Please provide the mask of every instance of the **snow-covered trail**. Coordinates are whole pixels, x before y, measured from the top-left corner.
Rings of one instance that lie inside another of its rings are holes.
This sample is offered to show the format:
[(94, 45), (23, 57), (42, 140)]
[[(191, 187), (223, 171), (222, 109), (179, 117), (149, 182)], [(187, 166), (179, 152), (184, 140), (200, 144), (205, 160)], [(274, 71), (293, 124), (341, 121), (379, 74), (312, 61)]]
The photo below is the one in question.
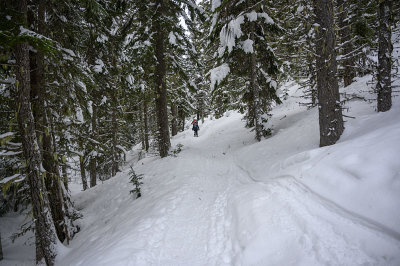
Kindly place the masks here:
[[(152, 158), (142, 160), (143, 165), (136, 165), (135, 170), (146, 175), (143, 197), (133, 202), (125, 188), (120, 193), (114, 193), (127, 186), (126, 173), (122, 173), (113, 180), (102, 185), (107, 188), (93, 188), (93, 197), (99, 193), (108, 193), (99, 199), (94, 199), (84, 193), (79, 194), (77, 199), (85, 217), (83, 227), (89, 231), (77, 236), (69, 251), (59, 261), (60, 265), (106, 265), (110, 263), (124, 265), (230, 265), (233, 252), (230, 237), (230, 221), (227, 211), (228, 195), (232, 194), (232, 189), (240, 184), (236, 169), (226, 155), (231, 148), (231, 137), (227, 137), (225, 129), (231, 122), (227, 120), (228, 125), (220, 124), (208, 132), (206, 125), (200, 129), (201, 138), (194, 138), (191, 132), (183, 132), (173, 142), (183, 144), (183, 150), (176, 158), (170, 157), (161, 160)], [(119, 237), (120, 243), (110, 242), (102, 236), (110, 236), (110, 230), (115, 234), (112, 239)], [(100, 211), (107, 215), (98, 221)], [(116, 225), (111, 227), (100, 227), (104, 224)], [(240, 125), (236, 130), (247, 131)], [(85, 256), (79, 255), (85, 249)], [(235, 133), (235, 129), (229, 133)]]
[[(292, 132), (304, 130), (304, 123), (295, 124), (287, 133), (283, 121), (277, 127), (282, 129), (280, 134), (265, 141), (265, 145), (254, 143), (253, 133), (243, 127), (240, 114), (232, 113), (230, 117), (224, 117), (216, 121), (207, 121), (201, 128), (199, 138), (194, 138), (190, 130), (181, 133), (173, 139), (173, 145), (183, 144), (182, 152), (176, 157), (142, 159), (134, 170), (145, 175), (142, 198), (133, 201), (129, 193), (131, 187), (126, 177), (127, 170), (101, 185), (75, 197), (85, 217), (81, 224), (83, 232), (78, 234), (64, 254), (59, 257), (57, 265), (400, 265), (400, 233), (386, 226), (345, 209), (317, 193), (301, 182), (301, 176), (292, 173), (280, 176), (270, 172), (276, 168), (301, 163), (310, 159), (300, 153), (313, 148), (313, 141), (299, 142)], [(260, 149), (256, 159), (249, 154), (256, 149)], [(302, 116), (316, 116), (311, 112)]]

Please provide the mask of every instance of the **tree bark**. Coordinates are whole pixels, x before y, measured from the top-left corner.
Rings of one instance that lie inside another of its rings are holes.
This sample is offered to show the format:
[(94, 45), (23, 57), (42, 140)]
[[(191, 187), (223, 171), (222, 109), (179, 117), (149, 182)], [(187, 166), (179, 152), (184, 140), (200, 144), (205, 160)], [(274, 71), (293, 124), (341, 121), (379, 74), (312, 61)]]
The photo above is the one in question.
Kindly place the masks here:
[(92, 156), (92, 154), (89, 163), (89, 167), (90, 183), (90, 187), (92, 187), (96, 186), (97, 182), (97, 171), (96, 167), (97, 164), (95, 156)]
[[(260, 102), (259, 88), (256, 80), (256, 71), (257, 71), (255, 48), (254, 50), (250, 55), (250, 90), (248, 90), (252, 93), (253, 97), (253, 101), (251, 101), (252, 105), (253, 112), (256, 137), (255, 137), (257, 141), (261, 141), (262, 133), (261, 109)], [(254, 41), (253, 42), (253, 45), (255, 45), (255, 26), (254, 22), (250, 22), (250, 40)], [(253, 5), (252, 1), (249, 1), (249, 6)]]
[(61, 165), (62, 171), (62, 176), (65, 189), (68, 190), (68, 180), (67, 167), (66, 162), (63, 162), (62, 167)]
[(173, 136), (177, 135), (178, 131), (177, 118), (177, 109), (176, 104), (172, 102), (171, 107), (171, 113), (172, 117), (171, 126), (172, 124), (171, 128), (172, 136)]
[(143, 106), (144, 118), (144, 137), (145, 147), (146, 153), (149, 149), (149, 134), (148, 117), (148, 108), (147, 103), (146, 94), (144, 94)]
[(83, 187), (84, 192), (85, 190), (89, 188), (88, 187), (86, 173), (84, 161), (84, 157), (82, 156), (80, 156), (80, 170)]
[(393, 4), (393, 1), (389, 0), (384, 0), (382, 1), (378, 1), (379, 4), (378, 9), (379, 27), (378, 25), (378, 40), (379, 44), (378, 55), (378, 64), (377, 83), (378, 101), (377, 106), (378, 112), (384, 112), (390, 110), (392, 105), (392, 100), (391, 93), (392, 95), (391, 78), (391, 69), (392, 65), (391, 58), (392, 50), (393, 48), (391, 38), (391, 20)]
[[(119, 169), (118, 168), (118, 159), (119, 155), (117, 145), (118, 122), (117, 119), (117, 111), (115, 106), (113, 106), (112, 109), (112, 176), (115, 176)], [(118, 104), (117, 103), (115, 98), (114, 101), (114, 105)]]
[[(92, 144), (94, 145), (92, 151), (90, 155), (89, 167), (90, 181), (90, 187), (92, 187), (96, 186), (97, 178), (97, 158), (96, 160), (97, 155), (92, 153), (94, 149), (95, 154), (97, 151), (96, 146), (97, 148), (97, 144)], [(92, 127), (91, 138), (96, 141), (97, 141), (97, 107), (95, 103), (93, 101), (92, 108), (93, 112), (92, 115), (92, 119), (91, 124), (92, 122)]]
[(320, 147), (334, 144), (340, 137), (343, 132), (344, 128), (337, 77), (336, 78), (337, 69), (335, 45), (335, 39), (333, 15), (333, 4), (332, 0), (313, 0), (316, 18), (316, 22), (319, 26), (317, 31), (316, 42), (316, 48), (317, 56), (316, 60), (317, 72), (317, 86), (319, 106)]
[(182, 108), (178, 108), (178, 112), (180, 119), (181, 123), (181, 127), (182, 133), (185, 129), (185, 114), (183, 109)]
[[(43, 167), (46, 171), (45, 183), (48, 194), (51, 210), (52, 215), (58, 238), (62, 243), (65, 239), (64, 228), (63, 223), (65, 215), (63, 211), (63, 200), (62, 193), (60, 185), (60, 178), (58, 166), (54, 157), (57, 154), (53, 154), (52, 144), (54, 145), (51, 140), (49, 127), (45, 127), (45, 131), (42, 136), (43, 144), (43, 150), (42, 154), (43, 161), (42, 163)], [(43, 120), (46, 125), (49, 125), (46, 113)]]
[(355, 65), (354, 58), (351, 54), (354, 48), (351, 41), (352, 37), (352, 34), (349, 22), (348, 10), (350, 4), (348, 0), (337, 0), (337, 5), (339, 9), (338, 22), (339, 28), (340, 28), (339, 32), (342, 55), (344, 56), (343, 63), (343, 78), (345, 87), (352, 83), (355, 76), (354, 65)]
[(155, 74), (155, 78), (156, 94), (155, 92), (158, 126), (158, 135), (159, 153), (162, 158), (167, 156), (171, 144), (170, 143), (168, 115), (167, 102), (167, 94), (165, 78), (166, 74), (165, 55), (164, 40), (165, 42), (165, 33), (162, 27), (161, 22), (164, 16), (164, 10), (165, 8), (163, 0), (156, 0), (157, 11), (156, 11), (154, 24), (155, 30), (155, 53), (156, 61)]
[[(138, 109), (139, 107), (139, 113), (140, 129), (139, 128), (140, 132), (141, 149), (143, 150), (145, 149), (145, 145), (144, 134), (145, 136), (144, 129), (144, 114), (143, 107), (142, 103), (140, 103)], [(144, 100), (143, 98), (142, 101)]]
[[(41, 51), (39, 51), (30, 53), (31, 79), (31, 93), (34, 119), (37, 132), (37, 136), (40, 136), (38, 143), (41, 153), (42, 164), (45, 171), (44, 178), (49, 200), (51, 212), (58, 238), (62, 243), (66, 237), (65, 227), (64, 227), (63, 223), (65, 216), (63, 209), (63, 194), (60, 185), (60, 176), (54, 139), (52, 139), (53, 131), (49, 121), (49, 116), (51, 115), (48, 111), (48, 107), (46, 103), (46, 95), (44, 70), (44, 57)], [(45, 6), (43, 0), (37, 1), (38, 9), (37, 18), (29, 16), (30, 20), (30, 24), (36, 25), (36, 29), (39, 34), (44, 34), (45, 25), (44, 20)]]
[[(33, 213), (35, 220), (36, 254), (36, 260), (38, 264), (45, 261), (47, 265), (54, 265), (56, 254), (56, 233), (51, 215), (50, 207), (43, 181), (41, 174), (41, 159), (35, 127), (35, 124), (32, 112), (30, 98), (31, 87), (30, 86), (30, 74), (29, 45), (26, 41), (15, 45), (14, 49), (17, 66), (16, 76), (18, 92), (18, 99), (19, 107), (17, 111), (19, 129), (22, 140), (23, 151), (26, 162), (27, 179), (29, 184)], [(27, 4), (26, 0), (16, 0), (17, 10), (24, 16), (22, 25), (27, 25)]]

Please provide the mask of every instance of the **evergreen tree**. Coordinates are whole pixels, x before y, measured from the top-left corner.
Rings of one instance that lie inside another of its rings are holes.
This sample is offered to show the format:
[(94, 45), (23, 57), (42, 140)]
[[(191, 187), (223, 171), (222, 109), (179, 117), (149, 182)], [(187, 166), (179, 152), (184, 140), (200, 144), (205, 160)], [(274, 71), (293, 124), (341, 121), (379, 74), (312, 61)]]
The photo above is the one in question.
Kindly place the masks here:
[(392, 62), (391, 57), (393, 46), (391, 41), (392, 29), (391, 31), (392, 18), (392, 14), (393, 2), (389, 0), (384, 1), (379, 1), (378, 10), (379, 21), (378, 40), (379, 44), (378, 57), (378, 70), (377, 81), (378, 103), (377, 108), (379, 112), (384, 112), (390, 110), (392, 104), (391, 93), (392, 95), (391, 80), (391, 76)]
[(159, 151), (161, 157), (167, 156), (170, 145), (168, 105), (168, 94), (167, 81), (169, 71), (173, 71), (181, 78), (187, 81), (186, 85), (190, 86), (182, 58), (182, 54), (186, 51), (186, 54), (192, 56), (192, 45), (179, 19), (182, 18), (190, 31), (193, 27), (192, 21), (196, 14), (201, 14), (201, 9), (197, 6), (193, 0), (187, 1), (178, 1), (150, 0), (137, 3), (131, 1), (132, 16), (135, 16), (131, 20), (136, 27), (131, 29), (133, 36), (131, 44), (146, 53), (140, 56), (145, 56), (149, 61), (145, 65), (141, 65), (144, 70), (150, 68), (153, 74), (152, 81), (147, 83), (154, 87), (154, 92), (157, 122), (157, 135)]
[[(32, 111), (30, 99), (31, 88), (29, 54), (29, 42), (20, 35), (14, 47), (17, 68), (16, 73), (16, 86), (18, 90), (18, 97), (19, 107), (17, 111), (19, 129), (22, 139), (22, 143), (24, 155), (27, 165), (26, 170), (30, 188), (31, 199), (35, 221), (36, 251), (36, 259), (37, 263), (45, 261), (47, 265), (54, 265), (54, 261), (56, 256), (56, 234), (51, 213), (50, 206), (46, 191), (45, 185), (42, 181), (41, 159), (35, 127), (35, 123)], [(16, 10), (20, 12), (20, 25), (27, 30), (27, 4), (26, 0), (18, 0), (15, 4)]]
[(320, 142), (320, 147), (334, 144), (340, 137), (344, 129), (342, 113), (340, 102), (339, 89), (336, 74), (337, 68), (335, 46), (334, 17), (333, 0), (314, 0), (314, 9), (317, 27), (316, 46), (317, 57), (316, 61), (318, 98), (319, 110)]
[(271, 17), (267, 14), (268, 6), (268, 1), (256, 1), (249, 0), (245, 1), (225, 1), (218, 5), (213, 5), (215, 23), (212, 28), (214, 39), (219, 41), (218, 56), (220, 63), (224, 62), (226, 73), (230, 72), (237, 77), (243, 78), (246, 85), (246, 91), (242, 95), (242, 100), (247, 104), (248, 108), (247, 114), (248, 126), (255, 127), (256, 138), (259, 142), (262, 136), (269, 134), (269, 130), (265, 129), (263, 124), (267, 121), (267, 114), (273, 102), (280, 103), (280, 99), (276, 94), (277, 85), (276, 76), (278, 72), (278, 65), (274, 52), (270, 46), (268, 40), (272, 34), (279, 32), (280, 28)]
[(338, 0), (336, 1), (337, 9), (338, 26), (339, 28), (338, 32), (339, 40), (339, 45), (338, 50), (340, 57), (339, 64), (342, 63), (342, 74), (344, 81), (344, 85), (345, 87), (351, 84), (355, 76), (355, 69), (354, 55), (352, 54), (354, 50), (353, 37), (351, 30), (350, 18), (349, 13), (353, 10), (350, 10), (350, 1)]

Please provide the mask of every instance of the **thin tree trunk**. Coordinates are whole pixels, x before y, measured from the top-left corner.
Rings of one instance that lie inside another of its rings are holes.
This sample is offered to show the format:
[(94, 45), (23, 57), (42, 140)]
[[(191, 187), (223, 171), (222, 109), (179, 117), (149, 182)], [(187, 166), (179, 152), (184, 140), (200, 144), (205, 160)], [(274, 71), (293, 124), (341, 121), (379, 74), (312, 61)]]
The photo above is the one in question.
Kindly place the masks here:
[(144, 94), (143, 106), (144, 118), (144, 137), (145, 147), (146, 153), (149, 149), (149, 134), (148, 117), (148, 109), (146, 95)]
[(317, 85), (319, 105), (320, 147), (334, 144), (340, 137), (344, 129), (342, 113), (340, 102), (340, 98), (336, 74), (337, 68), (335, 46), (335, 33), (333, 28), (334, 24), (333, 17), (333, 4), (332, 0), (314, 0), (314, 5), (316, 18), (316, 22), (319, 26), (317, 31), (316, 42), (316, 47), (317, 57), (316, 61), (317, 71)]
[(200, 108), (200, 120), (201, 118), (202, 123), (204, 123), (205, 109), (205, 95), (204, 91), (202, 91), (200, 97), (200, 105), (199, 110)]
[(63, 162), (62, 167), (61, 165), (62, 171), (62, 176), (65, 189), (68, 190), (68, 180), (67, 167), (66, 162)]
[[(60, 179), (58, 166), (56, 163), (55, 153), (53, 153), (52, 145), (53, 145), (50, 134), (50, 128), (46, 126), (45, 131), (42, 136), (43, 144), (43, 156), (42, 154), (43, 161), (42, 163), (43, 167), (46, 171), (45, 185), (49, 194), (48, 194), (51, 210), (52, 215), (56, 230), (58, 238), (62, 243), (66, 236), (65, 236), (63, 223), (65, 215), (63, 211), (63, 199), (61, 190), (60, 185)], [(44, 124), (49, 125), (46, 113), (44, 110)]]
[[(116, 114), (117, 116), (117, 111), (115, 106), (113, 106), (112, 111), (112, 176), (115, 176), (119, 169), (118, 168), (118, 154), (119, 156), (117, 145), (118, 121), (117, 123), (117, 121)], [(115, 105), (117, 104), (115, 99), (114, 103)]]
[(393, 1), (389, 0), (379, 1), (378, 12), (379, 21), (378, 32), (378, 40), (379, 44), (378, 57), (378, 61), (377, 88), (378, 96), (377, 98), (378, 102), (377, 106), (378, 112), (384, 112), (390, 110), (392, 105), (392, 100), (391, 93), (392, 95), (391, 78), (391, 69), (392, 65), (391, 58), (392, 50), (393, 48), (391, 38), (391, 20), (393, 4)]
[(168, 119), (167, 98), (166, 82), (165, 81), (166, 69), (164, 56), (165, 50), (164, 46), (165, 34), (164, 30), (161, 24), (161, 19), (163, 19), (165, 6), (163, 0), (156, 0), (156, 5), (158, 6), (157, 11), (155, 15), (156, 19), (155, 24), (155, 56), (157, 61), (155, 69), (156, 101), (157, 116), (158, 128), (158, 132), (159, 152), (161, 157), (166, 157), (170, 148), (169, 123)]
[[(145, 142), (144, 137), (145, 133), (144, 132), (144, 113), (142, 104), (139, 104), (139, 113), (140, 129), (139, 128), (140, 132), (141, 149), (144, 150), (145, 148)], [(143, 99), (142, 100), (143, 102)]]
[[(316, 82), (316, 78), (315, 59), (315, 55), (311, 53), (308, 53), (307, 57), (308, 69), (310, 94), (311, 98), (311, 106), (314, 107), (317, 105), (317, 95)], [(308, 50), (310, 51), (314, 51), (315, 47), (315, 43), (313, 43), (313, 39), (311, 37), (307, 36), (306, 41)]]
[(337, 5), (339, 9), (338, 22), (340, 30), (339, 29), (340, 42), (342, 46), (342, 54), (345, 58), (343, 60), (343, 78), (345, 87), (352, 83), (355, 76), (354, 65), (355, 65), (354, 58), (351, 54), (354, 48), (351, 41), (352, 35), (349, 22), (348, 10), (350, 4), (348, 0), (337, 0)]
[(315, 107), (317, 104), (317, 91), (315, 87), (315, 74), (314, 63), (310, 58), (309, 67), (309, 75), (310, 73), (309, 79), (310, 85), (311, 103), (312, 105), (310, 106)]
[(173, 136), (177, 135), (178, 131), (177, 118), (177, 108), (175, 103), (173, 102), (172, 101), (171, 107), (171, 111), (172, 119), (171, 123), (172, 127), (171, 128), (172, 136)]
[(80, 156), (80, 170), (83, 187), (84, 192), (88, 187), (86, 173), (84, 161), (84, 157), (82, 156)]
[(178, 111), (180, 118), (181, 123), (181, 127), (182, 133), (185, 129), (185, 114), (183, 109), (181, 108), (179, 108)]
[[(97, 155), (92, 152), (90, 155), (89, 167), (90, 179), (90, 187), (92, 187), (96, 186), (97, 178), (97, 161), (96, 159)], [(95, 103), (93, 101), (92, 108), (93, 111), (92, 116), (92, 127), (91, 138), (97, 141), (97, 107)], [(97, 153), (96, 149), (97, 145), (98, 144), (93, 144), (94, 146), (94, 153)]]
[[(60, 185), (60, 176), (55, 143), (53, 137), (54, 135), (52, 126), (49, 120), (48, 107), (46, 103), (46, 95), (44, 71), (44, 57), (40, 50), (30, 55), (30, 63), (33, 67), (31, 73), (31, 96), (34, 100), (33, 107), (35, 111), (34, 113), (35, 127), (37, 131), (37, 136), (42, 136), (39, 139), (39, 147), (41, 147), (41, 152), (42, 164), (45, 171), (45, 183), (48, 193), (49, 202), (53, 220), (59, 241), (63, 242), (66, 236), (65, 228), (63, 225), (65, 214), (63, 210), (63, 197)], [(30, 17), (30, 24), (36, 24), (36, 28), (39, 34), (44, 34), (45, 25), (44, 24), (45, 4), (43, 0), (39, 0), (37, 4), (38, 6), (38, 14), (36, 18)]]
[[(257, 141), (261, 141), (262, 133), (262, 127), (260, 101), (259, 88), (257, 83), (256, 82), (256, 59), (255, 48), (254, 50), (250, 55), (250, 90), (253, 96), (252, 106), (254, 118), (254, 121), (256, 137), (255, 137)], [(253, 45), (255, 45), (255, 26), (254, 22), (250, 22), (250, 40), (254, 41), (253, 42)], [(247, 5), (251, 6), (253, 5), (252, 1), (249, 1)]]
[[(42, 181), (41, 171), (40, 167), (41, 163), (41, 158), (35, 128), (35, 124), (32, 112), (30, 100), (30, 94), (31, 90), (30, 83), (29, 44), (26, 42), (16, 44), (14, 49), (17, 67), (16, 76), (18, 92), (18, 101), (19, 105), (17, 117), (19, 129), (22, 140), (23, 151), (26, 163), (27, 179), (29, 184), (33, 214), (35, 223), (36, 251), (36, 259), (37, 263), (45, 261), (47, 265), (54, 265), (56, 254), (56, 234), (45, 187)], [(24, 15), (23, 25), (27, 25), (27, 21), (26, 17), (27, 11), (27, 4), (26, 0), (18, 0), (16, 3), (18, 11)]]
[(206, 93), (202, 92), (201, 97), (201, 103), (200, 107), (201, 113), (201, 118), (202, 124), (204, 124), (205, 114), (205, 94)]
[(89, 167), (90, 183), (90, 187), (92, 187), (96, 186), (97, 182), (97, 168), (96, 170), (97, 164), (95, 156), (93, 156), (91, 155), (89, 163)]

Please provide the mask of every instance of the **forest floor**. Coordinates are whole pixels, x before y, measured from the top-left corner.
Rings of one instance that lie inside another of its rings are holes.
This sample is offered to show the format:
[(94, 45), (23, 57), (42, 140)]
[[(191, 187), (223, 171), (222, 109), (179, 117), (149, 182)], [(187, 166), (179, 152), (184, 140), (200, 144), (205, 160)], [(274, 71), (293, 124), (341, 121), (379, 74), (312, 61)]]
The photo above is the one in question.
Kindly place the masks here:
[[(355, 98), (347, 102), (348, 111), (345, 115), (355, 117), (347, 119), (345, 132), (337, 144), (329, 147), (319, 148), (318, 113), (316, 108), (308, 110), (299, 104), (301, 92), (295, 83), (286, 85), (290, 98), (272, 110), (273, 115), (267, 125), (273, 129), (272, 136), (259, 142), (254, 141), (254, 133), (244, 127), (243, 116), (236, 112), (228, 112), (220, 119), (208, 119), (200, 126), (199, 137), (195, 138), (188, 124), (185, 131), (172, 138), (172, 150), (177, 151), (178, 144), (183, 145), (180, 152), (162, 159), (151, 155), (139, 160), (139, 148), (131, 151), (127, 165), (115, 177), (84, 192), (79, 184), (72, 185), (73, 199), (84, 218), (78, 221), (81, 230), (68, 246), (60, 245), (56, 265), (292, 265), (400, 265), (400, 165), (399, 161), (400, 141), (400, 99), (395, 96), (392, 110), (385, 113), (375, 113), (376, 102), (370, 102), (374, 95), (368, 93), (367, 84), (371, 77), (364, 77), (342, 91), (349, 95), (356, 94), (365, 98)], [(22, 243), (33, 243), (29, 235), (13, 244), (7, 238), (15, 228), (15, 223), (23, 218), (11, 215), (1, 218), (4, 255), (5, 259), (0, 265), (33, 265), (34, 247)], [(141, 199), (136, 199), (129, 192), (133, 187), (129, 182), (129, 165), (133, 165), (136, 173), (144, 175)]]

